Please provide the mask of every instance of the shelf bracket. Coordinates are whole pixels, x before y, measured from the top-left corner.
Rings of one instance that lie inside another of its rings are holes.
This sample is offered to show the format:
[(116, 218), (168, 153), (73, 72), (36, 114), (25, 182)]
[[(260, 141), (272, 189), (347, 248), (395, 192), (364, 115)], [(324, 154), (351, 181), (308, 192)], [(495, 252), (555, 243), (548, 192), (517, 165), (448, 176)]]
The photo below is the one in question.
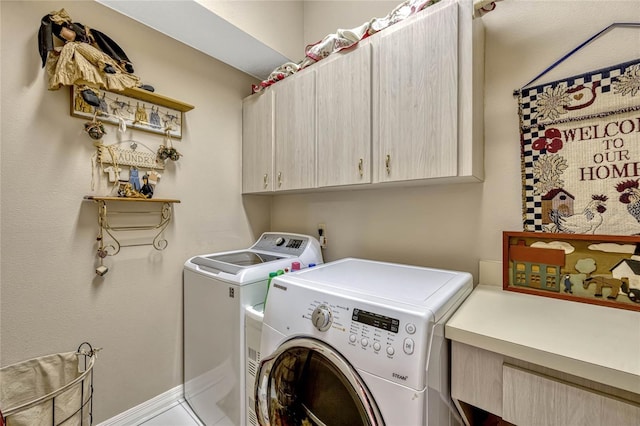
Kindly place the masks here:
[[(163, 236), (163, 231), (166, 229), (172, 218), (172, 204), (181, 202), (179, 200), (167, 199), (148, 199), (113, 197), (102, 197), (86, 196), (85, 199), (92, 200), (98, 204), (98, 221), (99, 231), (98, 235), (99, 247), (99, 257), (112, 256), (118, 254), (123, 247), (144, 246), (151, 245), (157, 250), (162, 251), (167, 247), (168, 242)], [(136, 244), (122, 244), (117, 236), (117, 233), (129, 231), (154, 231), (154, 235), (152, 240), (148, 242)], [(142, 211), (134, 210), (127, 210), (109, 209), (108, 206), (112, 202), (132, 202), (156, 204), (160, 204), (160, 209), (150, 209)], [(156, 221), (149, 224), (141, 225), (114, 225), (112, 221), (115, 216), (119, 216), (132, 218), (136, 216), (157, 216)], [(104, 237), (104, 232), (111, 238), (110, 244), (105, 244)]]

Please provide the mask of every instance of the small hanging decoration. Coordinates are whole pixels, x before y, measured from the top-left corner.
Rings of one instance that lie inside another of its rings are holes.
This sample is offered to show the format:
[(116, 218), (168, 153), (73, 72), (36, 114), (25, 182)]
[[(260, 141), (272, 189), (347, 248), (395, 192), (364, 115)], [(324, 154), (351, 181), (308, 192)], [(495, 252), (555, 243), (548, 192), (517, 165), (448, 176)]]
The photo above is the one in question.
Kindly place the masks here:
[(92, 139), (96, 140), (100, 140), (106, 133), (106, 131), (102, 122), (94, 118), (94, 120), (89, 122), (85, 122), (84, 129)]
[(112, 245), (106, 246), (104, 244), (104, 238), (102, 230), (102, 226), (100, 226), (98, 235), (96, 239), (98, 246), (97, 252), (96, 253), (99, 263), (98, 267), (95, 270), (96, 275), (100, 276), (104, 276), (108, 271), (108, 267), (104, 265), (104, 259), (109, 255), (108, 248), (115, 249)]
[(163, 162), (169, 159), (173, 161), (178, 161), (182, 155), (172, 146), (171, 136), (168, 129), (165, 133), (166, 137), (166, 145), (160, 145), (157, 153), (157, 157), (159, 161)]

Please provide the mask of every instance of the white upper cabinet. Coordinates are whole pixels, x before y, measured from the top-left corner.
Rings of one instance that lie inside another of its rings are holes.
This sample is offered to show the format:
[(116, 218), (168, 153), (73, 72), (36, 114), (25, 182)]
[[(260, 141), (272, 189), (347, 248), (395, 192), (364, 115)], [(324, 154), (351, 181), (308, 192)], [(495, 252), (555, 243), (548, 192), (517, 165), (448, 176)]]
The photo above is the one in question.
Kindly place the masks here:
[(457, 176), (458, 169), (458, 4), (453, 1), (446, 4), (438, 5), (411, 20), (385, 30), (372, 42), (374, 54), (374, 138), (377, 149), (377, 180), (382, 182)]
[(483, 180), (483, 56), (484, 33), (481, 19), (473, 19), (472, 0), (444, 0), (371, 37), (373, 52), (372, 80), (374, 182), (391, 182), (416, 180), (426, 183), (477, 181)]
[[(250, 167), (247, 163), (256, 163), (255, 171), (244, 170), (242, 178), (256, 180), (267, 176), (267, 182), (243, 183), (243, 193), (312, 189), (364, 184), (384, 186), (394, 183), (420, 183), (477, 182), (483, 179), (483, 137), (484, 31), (481, 19), (473, 19), (473, 0), (443, 0), (363, 40), (355, 47), (332, 55), (305, 69), (265, 89), (262, 95), (254, 95), (247, 99), (273, 94), (273, 109), (260, 108), (245, 100), (245, 121), (266, 127), (273, 116), (273, 186), (260, 163), (268, 153), (258, 150), (243, 162), (245, 169)], [(246, 137), (270, 137), (268, 131), (246, 130)], [(249, 118), (246, 114), (265, 114), (264, 118)], [(256, 145), (252, 140), (247, 146)]]
[(316, 166), (315, 158), (316, 144), (315, 101), (315, 71), (311, 69), (305, 69), (279, 82), (271, 87), (274, 97), (274, 142), (275, 157), (274, 168), (275, 172), (274, 191), (315, 188)]
[(245, 98), (243, 102), (242, 169), (242, 181), (243, 193), (269, 192), (273, 190), (273, 94), (270, 90), (263, 93)]
[(318, 187), (324, 187), (367, 183), (371, 182), (371, 45), (367, 43), (349, 51), (331, 55), (317, 64), (317, 122)]

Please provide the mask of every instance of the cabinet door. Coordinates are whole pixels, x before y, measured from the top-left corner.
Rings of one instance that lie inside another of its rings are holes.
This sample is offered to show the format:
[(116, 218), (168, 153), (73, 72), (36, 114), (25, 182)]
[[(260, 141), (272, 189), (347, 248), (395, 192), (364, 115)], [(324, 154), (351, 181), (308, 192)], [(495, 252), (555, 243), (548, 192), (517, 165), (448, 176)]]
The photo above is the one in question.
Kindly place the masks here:
[(372, 40), (374, 55), (374, 119), (376, 135), (373, 142), (377, 145), (377, 177), (380, 182), (457, 176), (458, 154), (458, 90), (458, 4), (454, 1), (434, 5), (412, 18), (380, 33), (380, 39)]
[(342, 54), (338, 53), (319, 62), (317, 66), (317, 87), (318, 129), (317, 133), (318, 153), (318, 187), (366, 183), (371, 183), (371, 52), (369, 43)]
[(242, 180), (243, 193), (267, 192), (273, 190), (273, 95), (271, 89), (264, 92), (245, 98), (243, 102), (242, 164)]
[(304, 70), (279, 82), (272, 86), (275, 99), (274, 107), (275, 137), (275, 166), (274, 187), (275, 191), (311, 188), (315, 187), (315, 140), (315, 72), (311, 70)]
[(640, 423), (640, 406), (633, 403), (612, 397), (551, 378), (515, 367), (505, 365), (503, 371), (504, 388), (503, 393), (503, 419), (509, 422), (520, 425), (537, 425), (542, 426), (571, 425), (597, 426), (601, 425), (636, 426)]
[(453, 399), (462, 401), (499, 416), (502, 416), (502, 376), (503, 356), (498, 354), (454, 341), (451, 344), (451, 395)]

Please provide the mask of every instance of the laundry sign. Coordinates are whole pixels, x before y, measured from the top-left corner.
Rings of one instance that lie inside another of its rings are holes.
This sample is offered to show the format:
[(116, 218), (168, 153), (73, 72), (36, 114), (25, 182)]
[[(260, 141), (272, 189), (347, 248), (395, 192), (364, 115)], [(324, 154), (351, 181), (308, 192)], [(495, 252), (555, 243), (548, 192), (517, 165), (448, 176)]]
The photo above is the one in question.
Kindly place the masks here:
[(98, 151), (98, 162), (122, 166), (132, 166), (140, 168), (155, 169), (161, 170), (164, 169), (164, 161), (158, 161), (156, 152), (139, 143), (132, 143), (128, 141), (126, 143), (122, 143), (110, 145), (100, 145), (97, 147)]
[(606, 68), (546, 84), (526, 88), (518, 91), (521, 140), (521, 158), (523, 195), (523, 218), (525, 231), (585, 234), (640, 235), (640, 59)]

